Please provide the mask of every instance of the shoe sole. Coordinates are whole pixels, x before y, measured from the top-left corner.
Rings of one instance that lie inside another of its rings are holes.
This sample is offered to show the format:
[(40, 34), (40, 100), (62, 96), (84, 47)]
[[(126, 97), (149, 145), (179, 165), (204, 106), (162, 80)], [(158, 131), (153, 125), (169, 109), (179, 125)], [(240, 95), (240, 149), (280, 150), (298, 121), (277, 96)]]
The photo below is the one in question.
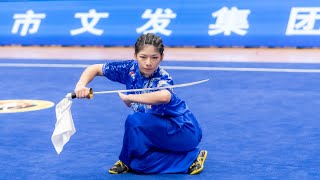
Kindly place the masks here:
[(110, 171), (109, 169), (109, 173), (112, 174), (124, 174), (128, 172), (129, 171), (123, 171), (125, 172), (119, 173), (114, 171)]
[(190, 173), (192, 175), (198, 174), (203, 170), (205, 161), (207, 157), (208, 152), (206, 150), (202, 150), (204, 151), (203, 163), (201, 164), (201, 168)]
[(119, 174), (117, 172), (111, 171), (109, 169), (109, 173), (112, 174)]

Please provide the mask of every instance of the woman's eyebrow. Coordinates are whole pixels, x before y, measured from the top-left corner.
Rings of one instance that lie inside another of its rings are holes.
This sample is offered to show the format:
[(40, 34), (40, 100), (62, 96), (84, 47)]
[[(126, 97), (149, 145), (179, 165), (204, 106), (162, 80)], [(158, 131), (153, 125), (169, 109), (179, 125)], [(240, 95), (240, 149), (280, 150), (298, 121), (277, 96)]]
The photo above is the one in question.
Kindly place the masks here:
[[(147, 54), (140, 54), (140, 56), (149, 56)], [(150, 56), (158, 56), (158, 54), (151, 54)]]

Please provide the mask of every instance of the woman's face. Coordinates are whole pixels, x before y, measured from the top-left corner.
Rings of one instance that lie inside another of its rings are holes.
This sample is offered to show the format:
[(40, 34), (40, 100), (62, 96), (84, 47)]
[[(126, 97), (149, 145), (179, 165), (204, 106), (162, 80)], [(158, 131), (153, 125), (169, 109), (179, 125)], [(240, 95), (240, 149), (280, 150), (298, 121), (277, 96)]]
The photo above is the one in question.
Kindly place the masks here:
[(135, 53), (135, 58), (137, 59), (140, 71), (143, 74), (147, 77), (148, 77), (153, 74), (153, 73), (158, 67), (160, 63), (163, 59), (163, 55), (161, 55), (157, 48), (152, 45), (147, 45), (147, 44), (143, 46), (143, 47), (136, 55)]

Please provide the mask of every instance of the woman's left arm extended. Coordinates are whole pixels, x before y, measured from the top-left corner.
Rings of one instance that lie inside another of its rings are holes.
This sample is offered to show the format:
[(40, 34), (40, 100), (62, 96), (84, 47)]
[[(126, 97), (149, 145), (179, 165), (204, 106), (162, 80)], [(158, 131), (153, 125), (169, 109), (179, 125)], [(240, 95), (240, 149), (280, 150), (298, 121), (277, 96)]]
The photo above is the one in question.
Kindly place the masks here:
[(162, 104), (166, 104), (170, 102), (171, 98), (171, 93), (167, 90), (162, 90), (154, 92), (141, 94), (131, 94), (127, 95), (122, 93), (118, 93), (120, 97), (128, 107), (131, 107), (131, 103), (138, 103), (152, 105)]

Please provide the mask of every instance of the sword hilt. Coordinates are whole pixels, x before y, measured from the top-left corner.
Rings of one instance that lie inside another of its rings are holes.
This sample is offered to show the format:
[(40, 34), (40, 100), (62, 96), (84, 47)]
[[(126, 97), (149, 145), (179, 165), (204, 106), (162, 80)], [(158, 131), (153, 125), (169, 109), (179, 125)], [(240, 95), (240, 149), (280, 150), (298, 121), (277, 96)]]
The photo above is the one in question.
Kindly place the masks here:
[[(77, 98), (76, 93), (72, 92), (73, 93), (68, 93), (66, 96), (66, 98), (70, 99), (74, 99)], [(92, 99), (93, 97), (93, 90), (91, 87), (89, 90), (89, 99)]]

